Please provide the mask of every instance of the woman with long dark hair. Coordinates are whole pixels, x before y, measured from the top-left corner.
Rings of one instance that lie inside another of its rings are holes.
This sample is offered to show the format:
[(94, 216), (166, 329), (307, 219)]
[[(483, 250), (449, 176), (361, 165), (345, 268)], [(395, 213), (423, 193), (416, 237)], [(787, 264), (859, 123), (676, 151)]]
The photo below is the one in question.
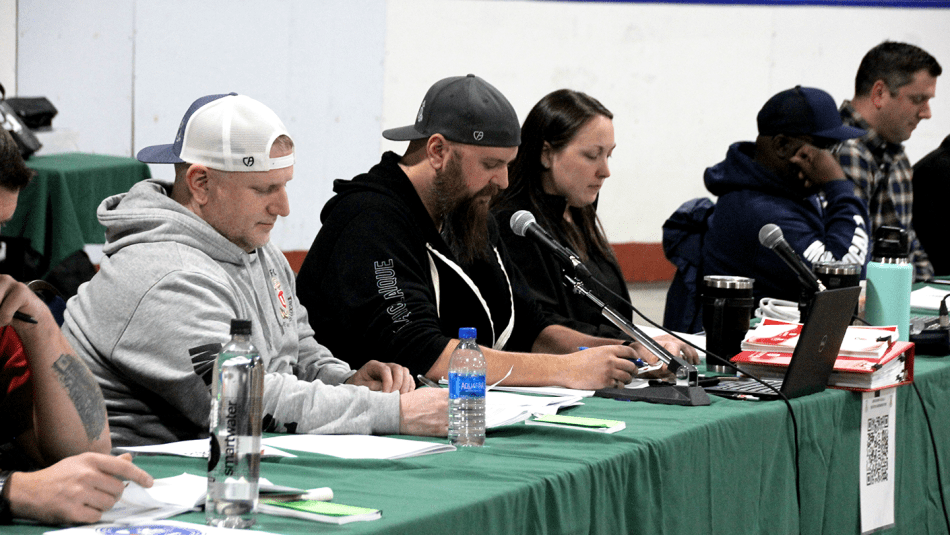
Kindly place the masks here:
[[(519, 152), (509, 168), (509, 186), (497, 200), (494, 210), (505, 245), (528, 284), (530, 292), (550, 321), (595, 336), (624, 340), (629, 338), (602, 316), (600, 309), (583, 296), (574, 293), (564, 285), (561, 265), (551, 252), (540, 248), (533, 240), (515, 235), (510, 226), (511, 216), (520, 210), (529, 210), (541, 226), (559, 242), (575, 251), (599, 284), (591, 281), (585, 285), (621, 315), (631, 317), (629, 295), (623, 275), (596, 214), (596, 203), (601, 187), (609, 174), (608, 160), (615, 147), (612, 113), (594, 98), (577, 91), (562, 89), (548, 94), (535, 105), (523, 122)], [(675, 354), (681, 352), (688, 362), (698, 363), (698, 353), (692, 348), (668, 335), (655, 338)]]
[(529, 239), (515, 235), (509, 225), (510, 216), (520, 210), (530, 210), (540, 225), (558, 241), (575, 251), (597, 280), (621, 298), (615, 298), (598, 287), (586, 285), (622, 315), (630, 315), (629, 296), (622, 273), (597, 217), (596, 204), (600, 189), (609, 175), (608, 159), (615, 147), (612, 113), (597, 100), (581, 92), (562, 89), (548, 94), (537, 103), (527, 116), (522, 127), (522, 142), (517, 156), (509, 168), (509, 186), (496, 202), (495, 210), (506, 246), (526, 278), (537, 301), (552, 321), (589, 334), (613, 338), (625, 338), (586, 297), (575, 294), (564, 286), (561, 265), (554, 256)]

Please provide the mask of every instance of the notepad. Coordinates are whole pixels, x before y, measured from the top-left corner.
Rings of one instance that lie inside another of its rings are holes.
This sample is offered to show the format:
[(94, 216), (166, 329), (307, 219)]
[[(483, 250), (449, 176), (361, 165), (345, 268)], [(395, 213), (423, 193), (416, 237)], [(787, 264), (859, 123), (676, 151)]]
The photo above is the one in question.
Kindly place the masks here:
[(265, 499), (259, 502), (258, 511), (263, 513), (335, 524), (344, 524), (357, 521), (368, 521), (375, 520), (381, 517), (381, 511), (377, 509), (366, 508), (315, 500), (287, 501), (269, 500)]
[(560, 415), (545, 415), (535, 418), (526, 420), (526, 425), (532, 425), (558, 427), (605, 433), (614, 433), (625, 428), (625, 422), (616, 420), (612, 420), (584, 417)]

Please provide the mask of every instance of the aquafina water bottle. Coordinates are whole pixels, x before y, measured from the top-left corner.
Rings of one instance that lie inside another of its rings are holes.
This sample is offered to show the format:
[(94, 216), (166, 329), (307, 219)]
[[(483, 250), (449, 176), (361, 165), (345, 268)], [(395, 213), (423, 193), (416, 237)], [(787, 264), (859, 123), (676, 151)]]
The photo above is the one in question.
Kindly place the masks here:
[(457, 446), (483, 446), (485, 441), (486, 364), (484, 356), (476, 342), (476, 328), (460, 328), (459, 333), (460, 342), (452, 353), (449, 364), (449, 420), (448, 435), (450, 443)]

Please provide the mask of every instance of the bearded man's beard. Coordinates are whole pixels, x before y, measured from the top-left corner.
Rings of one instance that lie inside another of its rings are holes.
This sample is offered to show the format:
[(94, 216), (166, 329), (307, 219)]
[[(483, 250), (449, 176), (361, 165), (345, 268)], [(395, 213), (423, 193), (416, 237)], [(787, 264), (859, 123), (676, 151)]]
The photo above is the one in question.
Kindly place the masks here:
[(453, 154), (448, 160), (444, 169), (436, 170), (435, 188), (442, 224), (441, 234), (454, 256), (464, 264), (468, 264), (478, 259), (489, 260), (491, 256), (488, 240), (488, 213), (492, 198), (499, 192), (500, 188), (490, 183), (473, 196), (466, 197), (462, 168), (457, 154)]

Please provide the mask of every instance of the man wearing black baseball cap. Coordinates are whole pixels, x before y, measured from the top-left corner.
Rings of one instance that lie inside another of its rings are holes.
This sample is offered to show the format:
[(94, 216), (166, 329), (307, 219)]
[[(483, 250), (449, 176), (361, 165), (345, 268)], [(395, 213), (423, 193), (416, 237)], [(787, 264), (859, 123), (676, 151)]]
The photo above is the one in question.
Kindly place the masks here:
[[(309, 311), (316, 336), (339, 357), (353, 365), (380, 356), (434, 379), (448, 376), (448, 364), (460, 327), (477, 327), (477, 340), (486, 355), (489, 383), (499, 380), (510, 371), (506, 384), (553, 385), (592, 389), (627, 383), (637, 370), (629, 359), (639, 355), (634, 349), (545, 322), (515, 265), (511, 262), (488, 210), (492, 197), (507, 186), (507, 167), (517, 154), (521, 129), (514, 109), (497, 89), (477, 76), (471, 75), (443, 79), (429, 88), (412, 125), (383, 131), (384, 138), (411, 142), (403, 157), (388, 151), (368, 173), (334, 184), (335, 195), (322, 210), (322, 226), (299, 273), (297, 283), (299, 298)], [(637, 350), (651, 362), (656, 359), (641, 349)]]
[(841, 168), (828, 149), (838, 142), (864, 135), (864, 130), (843, 125), (832, 97), (820, 89), (797, 86), (775, 95), (764, 104), (757, 117), (759, 135), (755, 142), (739, 142), (730, 146), (724, 161), (705, 170), (705, 185), (712, 194), (719, 196), (703, 245), (704, 275), (736, 275), (754, 278), (754, 294), (756, 299), (766, 296), (796, 301), (801, 297), (801, 288), (796, 275), (775, 253), (760, 244), (758, 234), (762, 226), (771, 223), (782, 229), (785, 239), (809, 266), (817, 262), (842, 261), (865, 266), (868, 248), (867, 212), (864, 205), (855, 195)]

